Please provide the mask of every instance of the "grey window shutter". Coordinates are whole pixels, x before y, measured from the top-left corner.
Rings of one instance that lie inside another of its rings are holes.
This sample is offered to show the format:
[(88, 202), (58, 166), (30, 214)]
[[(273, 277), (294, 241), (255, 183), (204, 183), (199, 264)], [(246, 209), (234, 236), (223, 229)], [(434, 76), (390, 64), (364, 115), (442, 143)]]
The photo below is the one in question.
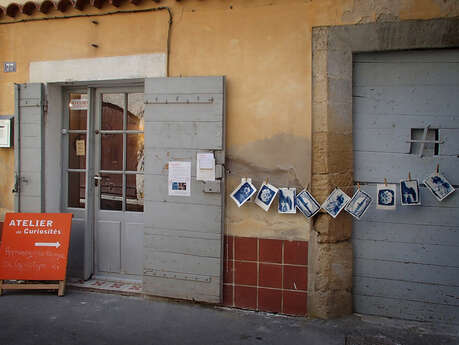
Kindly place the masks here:
[[(224, 77), (194, 77), (190, 78), (154, 78), (145, 80), (145, 199), (144, 284), (144, 293), (155, 295), (216, 303), (221, 302), (222, 278), (222, 252), (224, 193), (224, 173), (217, 174), (218, 180), (210, 185), (196, 179), (196, 156), (198, 152), (214, 152), (218, 171), (222, 172), (225, 158), (224, 115), (225, 104)], [(168, 196), (168, 165), (170, 161), (192, 161), (191, 197)]]
[(15, 192), (15, 212), (44, 212), (44, 194), (43, 189), (44, 183), (44, 179), (43, 122), (44, 90), (43, 84), (39, 83), (33, 83), (31, 84), (19, 84), (15, 85), (15, 117), (14, 121), (15, 129), (14, 147), (15, 153), (15, 172), (16, 180), (14, 192)]

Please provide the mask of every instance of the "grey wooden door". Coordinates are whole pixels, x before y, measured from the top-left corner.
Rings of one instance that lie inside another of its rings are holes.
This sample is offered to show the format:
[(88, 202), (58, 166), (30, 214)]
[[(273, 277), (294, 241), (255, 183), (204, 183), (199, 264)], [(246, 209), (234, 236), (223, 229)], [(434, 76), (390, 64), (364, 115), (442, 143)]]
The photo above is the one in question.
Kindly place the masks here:
[(43, 188), (44, 182), (44, 147), (43, 124), (44, 91), (43, 84), (37, 83), (31, 84), (19, 84), (15, 85), (15, 112), (14, 127), (15, 133), (14, 137), (15, 163), (15, 170), (16, 182), (14, 190), (15, 194), (15, 212), (43, 212), (44, 208)]
[[(224, 186), (224, 174), (217, 172), (217, 181), (210, 186), (201, 181), (196, 181), (196, 156), (198, 152), (214, 152), (217, 166), (221, 167), (225, 160), (224, 149), (224, 77), (198, 77), (196, 78), (154, 78), (145, 80), (145, 217), (144, 262), (144, 292), (155, 295), (217, 303), (221, 301), (222, 271), (222, 249)], [(168, 196), (168, 165), (169, 161), (184, 161), (192, 163), (191, 197)]]
[[(353, 100), (354, 168), (355, 180), (360, 182), (364, 190), (376, 197), (376, 183), (380, 183), (386, 178), (392, 184), (408, 177), (408, 173), (422, 182), (423, 178), (435, 171), (436, 163), (440, 164), (440, 170), (457, 189), (459, 180), (459, 50), (433, 50), (367, 54), (354, 55)], [(459, 324), (459, 197), (457, 192), (440, 203), (422, 184), (420, 190), (422, 206), (401, 206), (398, 187), (397, 211), (376, 210), (374, 204), (362, 219), (353, 223), (354, 272), (353, 281), (354, 311), (359, 313), (386, 316), (414, 320), (442, 322)], [(410, 140), (422, 139), (426, 130), (427, 139), (440, 141), (436, 144), (409, 143)]]
[(87, 219), (92, 219), (94, 214), (93, 209), (94, 205), (93, 198), (94, 188), (91, 180), (93, 156), (93, 129), (92, 125), (93, 111), (91, 105), (94, 91), (90, 89), (84, 88), (64, 91), (64, 102), (65, 106), (62, 124), (62, 159), (63, 164), (62, 189), (62, 211), (73, 215), (69, 254), (69, 276), (87, 279), (93, 274), (93, 223)]

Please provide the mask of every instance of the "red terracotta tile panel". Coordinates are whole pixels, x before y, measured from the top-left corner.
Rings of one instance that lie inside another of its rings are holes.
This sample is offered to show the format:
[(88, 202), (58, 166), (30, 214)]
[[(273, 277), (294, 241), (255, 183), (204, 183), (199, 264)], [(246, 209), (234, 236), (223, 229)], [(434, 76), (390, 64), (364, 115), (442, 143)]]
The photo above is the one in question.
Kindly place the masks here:
[(268, 239), (259, 239), (260, 249), (260, 256), (259, 261), (264, 262), (278, 263), (282, 263), (282, 240)]
[(259, 296), (258, 309), (263, 311), (274, 312), (281, 312), (282, 294), (282, 290), (268, 289), (259, 288), (258, 292)]
[(293, 290), (307, 290), (307, 267), (301, 266), (288, 266), (284, 265), (284, 283), (283, 288)]
[(259, 270), (260, 277), (259, 278), (259, 286), (261, 287), (282, 288), (282, 265), (277, 265), (260, 263)]
[(235, 261), (235, 283), (242, 285), (250, 285), (257, 286), (257, 263), (253, 262), (243, 262)]
[(307, 265), (308, 259), (308, 242), (302, 241), (284, 241), (284, 264)]
[(232, 283), (233, 281), (234, 262), (234, 261), (231, 260), (231, 261), (224, 260), (224, 264), (223, 268), (224, 272), (224, 283)]
[(283, 309), (282, 311), (284, 314), (305, 316), (307, 313), (307, 293), (303, 292), (299, 292), (283, 291)]
[(238, 237), (234, 237), (235, 253), (235, 259), (238, 260), (257, 261), (257, 238)]
[(231, 285), (224, 284), (223, 289), (223, 304), (227, 306), (233, 306), (233, 286)]
[(257, 306), (257, 288), (255, 287), (251, 287), (235, 286), (234, 290), (235, 296), (235, 305), (236, 307), (245, 308), (256, 310)]

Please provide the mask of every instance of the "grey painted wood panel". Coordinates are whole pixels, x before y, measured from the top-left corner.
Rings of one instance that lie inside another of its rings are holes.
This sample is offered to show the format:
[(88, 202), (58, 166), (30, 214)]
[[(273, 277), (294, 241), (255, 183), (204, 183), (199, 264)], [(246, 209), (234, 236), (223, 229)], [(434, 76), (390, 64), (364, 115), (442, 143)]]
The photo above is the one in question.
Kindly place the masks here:
[(186, 230), (195, 231), (217, 233), (221, 233), (217, 230), (221, 228), (221, 218), (222, 214), (220, 205), (218, 206), (184, 203), (174, 203), (150, 201), (145, 201), (145, 208), (150, 211), (144, 213), (145, 221), (145, 226), (148, 227), (177, 230), (188, 229)]
[(143, 252), (144, 242), (144, 223), (137, 223), (126, 221), (125, 224), (125, 230), (123, 234), (122, 249), (121, 255), (123, 260), (122, 265), (124, 273), (127, 274), (141, 276), (143, 273), (143, 255), (140, 254)]
[[(396, 264), (392, 261), (388, 261), (371, 259), (354, 258), (353, 275), (357, 277), (368, 277), (425, 283), (452, 286), (459, 286), (459, 268), (455, 267), (449, 267), (430, 265), (419, 264), (407, 262), (401, 262)], [(358, 288), (358, 281), (354, 280), (354, 288)]]
[(410, 153), (410, 145), (407, 141), (411, 139), (411, 130), (409, 129), (394, 128), (388, 129), (367, 129), (362, 130), (356, 129), (353, 130), (355, 145), (357, 147), (363, 147), (366, 152), (381, 152), (404, 153)]
[(145, 83), (145, 95), (154, 94), (164, 95), (171, 94), (173, 95), (178, 94), (223, 94), (224, 88), (224, 77), (218, 76), (214, 77), (186, 77), (152, 78), (148, 78)]
[[(439, 145), (439, 155), (451, 155), (458, 159), (459, 155), (459, 128), (454, 129), (439, 129), (439, 139), (445, 142)], [(459, 118), (458, 120), (457, 127), (459, 127)]]
[(150, 134), (145, 137), (145, 148), (180, 148), (195, 149), (220, 150), (223, 148), (222, 137), (222, 122), (201, 122), (196, 121), (192, 122), (145, 122), (145, 132)]
[[(146, 238), (151, 235), (156, 236), (174, 236), (184, 238), (198, 239), (211, 240), (221, 240), (223, 234), (213, 232), (191, 231), (188, 229), (180, 230), (166, 229), (162, 229), (157, 227), (151, 228), (153, 227), (146, 227), (144, 234)], [(149, 241), (147, 238), (145, 241)]]
[(354, 258), (360, 258), (384, 260), (396, 262), (408, 262), (422, 264), (455, 267), (459, 267), (459, 251), (457, 246), (435, 245), (426, 244), (408, 243), (367, 240), (353, 239)]
[(358, 295), (374, 296), (407, 300), (430, 303), (442, 304), (454, 306), (459, 306), (459, 286), (444, 286), (437, 284), (429, 284), (396, 280), (391, 280), (376, 278), (371, 278), (359, 277), (360, 282), (356, 286), (354, 289), (354, 293)]
[(204, 276), (220, 277), (220, 258), (209, 257), (190, 255), (179, 253), (162, 252), (151, 250), (147, 250), (145, 253), (145, 267), (149, 269), (158, 270), (167, 272), (186, 273), (194, 274)]
[(21, 158), (21, 170), (25, 172), (40, 173), (42, 169), (38, 170), (37, 167), (41, 167), (42, 149), (41, 145), (34, 148), (20, 148)]
[(160, 252), (182, 254), (205, 257), (220, 258), (221, 254), (221, 238), (215, 239), (204, 239), (199, 237), (195, 238), (169, 235), (163, 235), (149, 234), (145, 236), (145, 242), (144, 244), (145, 248), (153, 249), (156, 252)]
[(178, 280), (153, 276), (144, 275), (143, 282), (143, 287), (144, 291), (151, 291), (159, 296), (191, 300), (202, 301), (212, 303), (220, 303), (220, 294), (214, 292), (219, 291), (221, 283), (220, 279), (212, 277), (210, 283), (204, 282), (199, 282), (183, 280)]
[(459, 247), (459, 227), (441, 227), (434, 225), (399, 224), (391, 222), (384, 223), (365, 220), (361, 220), (355, 224), (352, 235), (353, 239), (362, 240), (369, 240), (408, 243), (428, 244), (439, 245), (441, 244)]
[(446, 176), (452, 185), (459, 185), (459, 174), (455, 173), (459, 170), (459, 159), (451, 156), (442, 156), (426, 157), (420, 158), (416, 155), (379, 152), (367, 152), (356, 150), (354, 153), (354, 180), (362, 182), (380, 182), (387, 178), (388, 181), (397, 183), (408, 175), (409, 172), (423, 178), (435, 171), (436, 163), (440, 164), (440, 169)]
[(43, 170), (44, 153), (43, 152), (43, 101), (44, 93), (42, 84), (21, 84), (16, 86), (16, 103), (15, 126), (17, 126), (15, 142), (15, 170), (16, 176), (20, 176), (20, 193), (15, 193), (15, 207), (16, 211), (25, 212), (41, 212), (44, 210), (43, 185), (44, 181)]
[(21, 94), (21, 102), (22, 100), (31, 99), (35, 99), (39, 100), (41, 98), (40, 95), (42, 88), (42, 84), (40, 83), (30, 83), (26, 84), (21, 84), (19, 85)]
[[(429, 63), (433, 62), (442, 64), (447, 63), (459, 63), (459, 51), (456, 49), (436, 49), (432, 50), (410, 50), (396, 51), (372, 53), (361, 53), (353, 55), (353, 62), (377, 62), (385, 64), (398, 64), (403, 63), (405, 67), (408, 67), (414, 63)], [(368, 76), (356, 74), (356, 77), (366, 77)], [(387, 71), (388, 74), (391, 71)]]
[[(353, 290), (355, 312), (425, 321), (459, 323), (459, 304), (457, 298), (459, 291), (459, 206), (457, 193), (439, 203), (425, 187), (420, 188), (421, 206), (401, 206), (399, 185), (400, 179), (406, 179), (409, 172), (422, 183), (424, 178), (434, 172), (436, 164), (440, 163), (440, 169), (455, 186), (459, 183), (457, 151), (459, 138), (456, 134), (459, 122), (459, 50), (402, 52), (378, 54), (359, 54), (354, 57), (353, 100), (354, 168), (356, 181), (368, 183), (361, 188), (376, 197), (376, 183), (382, 183), (386, 177), (389, 182), (397, 183), (397, 209), (393, 211), (376, 210), (374, 203), (362, 219), (353, 223), (353, 245), (354, 253)], [(412, 129), (421, 129), (428, 125), (439, 130), (439, 139), (446, 142), (440, 145), (440, 155), (420, 157), (416, 154), (410, 154), (410, 145), (405, 142), (410, 139)]]
[(401, 315), (404, 319), (419, 321), (425, 321), (441, 323), (458, 323), (459, 317), (459, 307), (439, 304), (433, 304), (408, 300), (385, 298), (369, 296), (354, 295), (354, 309), (364, 314), (400, 318)]
[[(384, 223), (390, 226), (390, 224), (404, 224), (425, 225), (429, 225), (449, 227), (457, 227), (458, 210), (456, 208), (444, 207), (403, 207), (399, 205), (396, 211), (385, 210), (381, 210), (374, 208), (370, 208), (365, 215), (365, 220)], [(435, 217), (432, 216), (434, 213)]]
[[(192, 166), (191, 175), (193, 179), (196, 175), (196, 154), (199, 152), (208, 152), (212, 150), (195, 150), (173, 149), (168, 148), (167, 150), (162, 149), (148, 148), (149, 154), (152, 159), (147, 159), (145, 162), (145, 174), (148, 175), (152, 174), (155, 175), (168, 175), (168, 161), (187, 161), (191, 162)], [(216, 164), (224, 164), (224, 161), (220, 161), (219, 155), (216, 155)]]
[(21, 139), (24, 137), (40, 138), (41, 136), (41, 129), (40, 124), (39, 122), (29, 123), (22, 123), (22, 120), (21, 123)]
[(419, 62), (424, 68), (429, 69), (435, 68), (437, 72), (428, 74), (416, 73), (419, 67), (408, 64), (404, 64), (400, 62), (383, 63), (379, 64), (372, 61), (366, 61), (362, 63), (355, 63), (359, 61), (354, 61), (356, 75), (363, 73), (369, 73), (372, 79), (366, 79), (362, 78), (354, 81), (355, 84), (361, 86), (390, 86), (394, 84), (398, 86), (437, 85), (449, 85), (454, 86), (459, 84), (457, 80), (450, 78), (451, 74), (459, 73), (459, 63), (453, 63), (445, 64), (437, 62)]
[(364, 129), (393, 129), (397, 128), (402, 129), (419, 128), (425, 128), (429, 123), (431, 128), (456, 129), (459, 127), (459, 116), (437, 116), (433, 114), (420, 117), (412, 114), (395, 115), (391, 114), (380, 114), (376, 115), (367, 113), (359, 112), (361, 113), (355, 113), (353, 117), (353, 130)]
[(407, 91), (405, 86), (382, 86), (376, 87), (370, 86), (366, 87), (353, 85), (353, 105), (354, 111), (372, 114), (384, 114), (388, 113), (395, 114), (415, 114), (419, 116), (426, 115), (437, 114), (443, 116), (452, 116), (457, 115), (457, 110), (459, 107), (459, 98), (456, 97), (459, 91), (459, 86), (412, 86)]
[(121, 271), (121, 222), (117, 221), (97, 221), (95, 229), (97, 252), (96, 263), (97, 267), (97, 271), (108, 272), (112, 273)]
[(40, 172), (32, 171), (33, 172), (23, 171), (21, 175), (23, 179), (23, 183), (21, 185), (21, 197), (34, 197), (41, 198), (41, 180), (42, 176)]
[(40, 146), (41, 144), (41, 138), (38, 136), (28, 137), (22, 136), (21, 141), (21, 148), (24, 149), (33, 149)]
[(381, 86), (404, 85), (459, 85), (458, 79), (450, 77), (459, 74), (459, 52), (456, 50), (427, 50), (423, 51), (409, 51), (382, 53), (375, 54), (371, 53), (358, 54), (353, 56), (354, 70), (353, 84), (357, 85), (362, 85), (369, 86), (376, 85)]
[(33, 196), (21, 195), (21, 212), (27, 212), (38, 213), (42, 212), (41, 199), (41, 197), (35, 196)]
[[(211, 103), (174, 104), (174, 111), (170, 112), (171, 104), (154, 104), (155, 112), (151, 114), (145, 122), (150, 122), (154, 121), (159, 122), (176, 122), (189, 121), (193, 118), (193, 121), (212, 121), (221, 120), (223, 115), (222, 109), (224, 105), (223, 102), (223, 94), (210, 94), (204, 95), (200, 94), (200, 100), (212, 99)], [(145, 94), (145, 102), (155, 102), (158, 97), (160, 101), (166, 102), (166, 98), (173, 101), (177, 98), (180, 98), (180, 102), (187, 100), (196, 101), (196, 95), (192, 94), (187, 94), (159, 96), (152, 94)]]
[(145, 193), (145, 200), (152, 201), (156, 201), (171, 202), (180, 201), (180, 203), (188, 203), (221, 206), (221, 193), (206, 193), (203, 191), (204, 187), (204, 181), (198, 181), (193, 179), (191, 183), (191, 191), (193, 194), (193, 198), (186, 198), (168, 195), (168, 175), (152, 175), (148, 177), (150, 183), (148, 193)]
[[(191, 78), (155, 78), (145, 80), (145, 224), (144, 247), (144, 291), (148, 294), (213, 302), (220, 302), (221, 298), (223, 199), (223, 193), (203, 193), (203, 183), (195, 180), (196, 168), (196, 154), (200, 151), (208, 152), (216, 149), (224, 164), (224, 77), (193, 77)], [(191, 197), (172, 197), (168, 195), (168, 161), (192, 161)], [(224, 191), (224, 178), (221, 183)]]

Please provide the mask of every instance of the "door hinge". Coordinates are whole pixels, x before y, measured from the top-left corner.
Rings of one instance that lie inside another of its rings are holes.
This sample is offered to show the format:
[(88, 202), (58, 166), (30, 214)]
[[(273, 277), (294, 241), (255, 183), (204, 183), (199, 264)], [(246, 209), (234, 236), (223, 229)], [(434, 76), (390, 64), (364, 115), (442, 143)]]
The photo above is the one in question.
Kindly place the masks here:
[(46, 118), (48, 113), (48, 101), (46, 98), (43, 102), (43, 117)]
[(20, 177), (17, 173), (15, 176), (15, 182), (14, 187), (12, 191), (12, 193), (19, 193), (20, 191)]

